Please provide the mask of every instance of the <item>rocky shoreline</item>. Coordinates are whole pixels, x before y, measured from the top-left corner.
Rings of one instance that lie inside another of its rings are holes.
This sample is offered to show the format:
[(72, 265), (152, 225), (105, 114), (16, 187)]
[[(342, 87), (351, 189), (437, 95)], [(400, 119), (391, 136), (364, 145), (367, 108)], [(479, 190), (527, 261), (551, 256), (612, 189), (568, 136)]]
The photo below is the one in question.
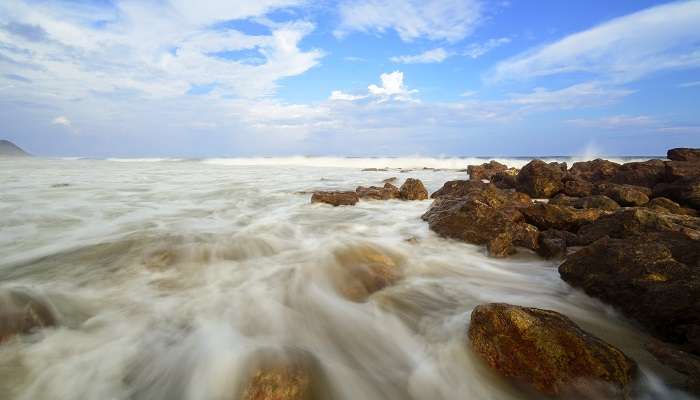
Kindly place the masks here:
[[(508, 257), (523, 248), (550, 259), (560, 259), (559, 274), (565, 282), (613, 306), (657, 339), (646, 347), (660, 362), (688, 377), (686, 389), (700, 393), (700, 253), (700, 149), (678, 148), (667, 151), (667, 161), (658, 159), (620, 164), (601, 159), (568, 164), (533, 160), (519, 170), (496, 162), (468, 166), (469, 179), (447, 182), (429, 197), (434, 201), (422, 217), (439, 236), (484, 246), (491, 257)], [(573, 395), (585, 398), (628, 398), (636, 364), (616, 348), (583, 331), (564, 316), (552, 311), (525, 308), (506, 304), (483, 304), (473, 311), (469, 328), (471, 348), (493, 368), (548, 395)], [(389, 182), (383, 187), (358, 188), (354, 193), (316, 192), (311, 201), (336, 205), (345, 204), (332, 196), (354, 196), (354, 204), (361, 199), (385, 200), (390, 199), (417, 200), (428, 198), (421, 181), (409, 178), (399, 190)]]

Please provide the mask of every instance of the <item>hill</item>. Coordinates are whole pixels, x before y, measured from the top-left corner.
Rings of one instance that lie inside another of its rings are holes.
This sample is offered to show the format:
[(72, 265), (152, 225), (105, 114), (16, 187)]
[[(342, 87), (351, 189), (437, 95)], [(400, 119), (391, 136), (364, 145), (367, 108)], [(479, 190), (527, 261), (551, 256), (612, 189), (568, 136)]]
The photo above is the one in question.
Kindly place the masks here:
[(30, 155), (13, 143), (9, 141), (5, 140), (0, 140), (0, 156), (5, 157), (25, 157)]

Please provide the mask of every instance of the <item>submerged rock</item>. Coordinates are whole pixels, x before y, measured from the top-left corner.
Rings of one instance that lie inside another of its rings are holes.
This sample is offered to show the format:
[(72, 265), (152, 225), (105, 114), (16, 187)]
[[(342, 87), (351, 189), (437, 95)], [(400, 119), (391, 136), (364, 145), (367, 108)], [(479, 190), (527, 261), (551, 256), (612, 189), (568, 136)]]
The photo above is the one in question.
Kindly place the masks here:
[(406, 200), (424, 200), (428, 199), (428, 191), (420, 180), (412, 178), (408, 178), (400, 188), (400, 198)]
[(603, 214), (602, 210), (593, 208), (585, 209), (576, 209), (572, 207), (564, 206), (553, 204), (536, 203), (528, 207), (521, 210), (527, 222), (541, 229), (556, 229), (576, 232), (582, 226), (596, 220)]
[(560, 277), (571, 285), (582, 289), (587, 293), (619, 308), (627, 315), (638, 321), (664, 340), (689, 346), (693, 351), (700, 351), (700, 277), (698, 269), (700, 258), (700, 242), (679, 234), (668, 233), (639, 235), (623, 239), (603, 238), (569, 256), (559, 268)]
[(537, 248), (537, 228), (525, 222), (524, 217), (519, 210), (532, 204), (529, 197), (520, 193), (504, 191), (491, 186), (486, 190), (471, 192), (462, 197), (438, 197), (433, 203), (428, 211), (421, 218), (428, 222), (430, 229), (442, 236), (448, 237), (474, 244), (486, 244), (490, 255), (497, 257), (502, 257), (512, 254), (515, 250), (514, 246), (522, 246), (533, 250)]
[(334, 206), (347, 205), (354, 205), (360, 200), (356, 192), (346, 191), (317, 191), (319, 192), (314, 192), (311, 198), (311, 203), (324, 203), (329, 204)]
[(700, 149), (696, 148), (675, 148), (667, 151), (667, 158), (674, 161), (700, 161)]
[(290, 349), (283, 351), (270, 349), (256, 352), (252, 356), (247, 369), (247, 375), (241, 394), (231, 399), (254, 400), (324, 400), (330, 398), (318, 360), (309, 352), (297, 349)]
[(355, 190), (359, 198), (366, 199), (383, 200), (396, 199), (400, 197), (400, 193), (398, 188), (390, 183), (385, 183), (384, 187), (378, 187), (374, 186), (366, 187), (360, 186)]
[(573, 395), (577, 398), (596, 399), (624, 398), (634, 377), (636, 364), (617, 348), (582, 330), (568, 318), (553, 311), (503, 304), (493, 303), (479, 305), (472, 311), (468, 334), (472, 348), (488, 364), (503, 375), (529, 385), (548, 395)]
[(0, 343), (1, 343), (17, 335), (28, 334), (41, 328), (53, 326), (57, 324), (57, 320), (51, 307), (47, 302), (35, 294), (28, 290), (16, 288), (10, 289), (0, 289)]
[(332, 278), (339, 292), (347, 299), (358, 302), (363, 302), (372, 294), (396, 283), (403, 277), (401, 266), (403, 259), (398, 255), (371, 244), (358, 244), (360, 245), (347, 246), (334, 251), (334, 259), (339, 268), (333, 271)]
[(524, 166), (517, 175), (517, 184), (519, 190), (535, 198), (549, 198), (561, 191), (563, 187), (562, 181), (566, 174), (566, 163), (546, 163), (540, 160), (533, 160)]
[(483, 179), (490, 180), (493, 175), (499, 172), (507, 170), (509, 168), (505, 165), (500, 163), (492, 159), (489, 163), (485, 163), (480, 165), (470, 165), (466, 168), (469, 175), (470, 180), (480, 181)]

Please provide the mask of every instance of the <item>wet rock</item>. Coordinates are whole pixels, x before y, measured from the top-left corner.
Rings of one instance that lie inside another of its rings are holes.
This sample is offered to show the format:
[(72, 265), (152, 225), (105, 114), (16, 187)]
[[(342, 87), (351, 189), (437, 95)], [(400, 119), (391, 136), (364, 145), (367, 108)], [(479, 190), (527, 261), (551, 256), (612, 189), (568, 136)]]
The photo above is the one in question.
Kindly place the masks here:
[(490, 182), (500, 189), (515, 189), (517, 186), (517, 176), (520, 170), (513, 168), (509, 168), (509, 169), (502, 171), (496, 173), (491, 177)]
[(664, 212), (681, 215), (694, 216), (698, 216), (698, 212), (690, 208), (682, 207), (677, 203), (667, 198), (663, 197), (652, 198), (652, 200), (644, 206), (658, 212)]
[(700, 337), (694, 333), (700, 329), (700, 278), (698, 269), (700, 242), (678, 234), (667, 233), (618, 239), (605, 237), (569, 256), (559, 268), (560, 277), (573, 286), (582, 289), (587, 293), (617, 307), (626, 315), (637, 320), (654, 334), (670, 342), (685, 345), (695, 352), (700, 351)]
[(653, 192), (655, 197), (667, 197), (681, 204), (700, 210), (700, 176), (696, 177), (689, 177), (681, 178), (669, 183), (661, 183), (655, 186)]
[(1, 343), (17, 335), (28, 334), (42, 328), (53, 326), (57, 324), (57, 319), (50, 305), (36, 294), (26, 289), (16, 288), (8, 289), (0, 289), (0, 343)]
[(395, 186), (390, 183), (385, 183), (384, 187), (378, 187), (374, 186), (366, 187), (360, 186), (355, 190), (359, 198), (366, 199), (383, 200), (396, 199), (400, 197), (399, 189)]
[(603, 195), (595, 195), (583, 197), (572, 197), (560, 194), (550, 200), (548, 204), (573, 207), (579, 209), (584, 209), (595, 208), (607, 211), (614, 211), (620, 208), (620, 205), (608, 197)]
[(388, 169), (386, 168), (364, 168), (360, 171), (365, 172), (379, 172), (388, 171)]
[(602, 216), (594, 222), (581, 227), (578, 232), (578, 238), (582, 244), (588, 244), (607, 236), (614, 238), (628, 238), (648, 236), (653, 233), (677, 233), (694, 240), (700, 239), (700, 218), (659, 212), (646, 208), (632, 208), (619, 210), (612, 214)]
[(577, 243), (577, 236), (571, 232), (553, 229), (549, 229), (540, 232), (538, 240), (539, 247), (535, 250), (539, 255), (547, 259), (554, 258), (559, 258), (566, 255), (567, 246), (575, 246)]
[(506, 165), (499, 163), (493, 159), (489, 163), (485, 163), (480, 165), (470, 165), (466, 168), (469, 175), (470, 180), (480, 181), (483, 179), (490, 180), (493, 175), (498, 172), (504, 171), (508, 169)]
[(682, 374), (687, 376), (686, 388), (691, 391), (700, 394), (700, 357), (688, 353), (674, 346), (656, 340), (653, 340), (644, 346), (658, 361)]
[(441, 188), (433, 193), (430, 197), (434, 199), (441, 197), (462, 197), (474, 192), (479, 192), (491, 188), (495, 188), (493, 185), (474, 180), (455, 180), (446, 182)]
[(580, 181), (595, 182), (602, 182), (610, 180), (614, 176), (615, 176), (620, 168), (620, 164), (615, 163), (604, 159), (596, 159), (591, 161), (577, 162), (574, 163), (569, 171), (569, 175)]
[(664, 179), (665, 173), (665, 165), (663, 161), (659, 160), (649, 160), (642, 162), (633, 162), (622, 164), (616, 174), (612, 177), (611, 182), (620, 184), (652, 188)]
[(539, 391), (548, 395), (576, 396), (574, 398), (597, 399), (626, 398), (636, 370), (636, 364), (617, 348), (584, 331), (564, 315), (552, 311), (504, 304), (493, 303), (479, 305), (472, 311), (468, 334), (472, 348), (489, 365), (503, 375), (532, 386)]
[(674, 161), (700, 161), (700, 149), (694, 148), (675, 148), (667, 151), (667, 158)]
[(50, 187), (54, 188), (61, 188), (68, 187), (71, 185), (68, 183), (58, 183), (50, 185), (52, 186)]
[(400, 188), (400, 198), (404, 200), (424, 200), (428, 199), (428, 194), (427, 190), (421, 181), (417, 179), (412, 178), (408, 178)]
[(397, 177), (392, 177), (385, 179), (381, 182), (384, 183), (392, 183), (392, 184), (397, 181)]
[(649, 202), (649, 197), (651, 194), (651, 190), (645, 187), (607, 183), (597, 185), (595, 190), (596, 194), (604, 195), (615, 201), (622, 206), (640, 206)]
[(517, 185), (519, 190), (535, 198), (549, 198), (561, 191), (563, 187), (562, 181), (566, 174), (566, 163), (546, 163), (540, 160), (533, 160), (524, 166), (517, 175)]
[(527, 222), (541, 229), (557, 229), (575, 232), (582, 226), (590, 223), (598, 219), (604, 213), (599, 209), (576, 209), (572, 207), (562, 206), (552, 204), (536, 203), (528, 207), (521, 210)]
[(563, 193), (569, 196), (580, 197), (584, 197), (589, 196), (593, 193), (594, 189), (594, 185), (589, 182), (577, 179), (573, 180), (568, 180), (564, 182), (563, 187)]
[(462, 197), (454, 197), (446, 196), (436, 198), (430, 208), (422, 217), (429, 225), (430, 229), (442, 236), (448, 237), (474, 244), (486, 244), (490, 255), (498, 257), (503, 257), (516, 251), (514, 246), (520, 246), (535, 250), (537, 246), (537, 229), (532, 225), (525, 223), (523, 214), (518, 210), (531, 204), (529, 197), (520, 193), (504, 191), (491, 186), (488, 190), (470, 192)]
[(332, 277), (339, 292), (347, 299), (358, 302), (363, 302), (372, 294), (396, 283), (403, 277), (401, 266), (403, 258), (385, 249), (369, 244), (358, 244), (360, 245), (347, 246), (334, 251), (334, 259), (339, 268), (335, 270)]
[(670, 161), (665, 163), (664, 177), (666, 182), (672, 182), (678, 179), (684, 178), (695, 177), (700, 177), (700, 161)]
[(311, 200), (312, 203), (324, 203), (329, 204), (334, 206), (347, 205), (354, 205), (360, 200), (356, 192), (346, 191), (318, 191), (313, 193)]
[(283, 352), (278, 350), (259, 351), (252, 356), (247, 369), (247, 375), (245, 379), (241, 395), (231, 399), (256, 400), (321, 400), (330, 398), (329, 391), (325, 384), (320, 364), (311, 353), (301, 350), (288, 350)]

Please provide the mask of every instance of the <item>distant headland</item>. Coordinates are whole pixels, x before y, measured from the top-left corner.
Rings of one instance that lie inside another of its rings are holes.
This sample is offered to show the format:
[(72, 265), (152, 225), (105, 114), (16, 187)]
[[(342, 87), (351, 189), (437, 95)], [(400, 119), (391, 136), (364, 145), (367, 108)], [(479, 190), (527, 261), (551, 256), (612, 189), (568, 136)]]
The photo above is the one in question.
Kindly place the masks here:
[(27, 157), (31, 155), (13, 143), (7, 140), (0, 140), (0, 157)]

